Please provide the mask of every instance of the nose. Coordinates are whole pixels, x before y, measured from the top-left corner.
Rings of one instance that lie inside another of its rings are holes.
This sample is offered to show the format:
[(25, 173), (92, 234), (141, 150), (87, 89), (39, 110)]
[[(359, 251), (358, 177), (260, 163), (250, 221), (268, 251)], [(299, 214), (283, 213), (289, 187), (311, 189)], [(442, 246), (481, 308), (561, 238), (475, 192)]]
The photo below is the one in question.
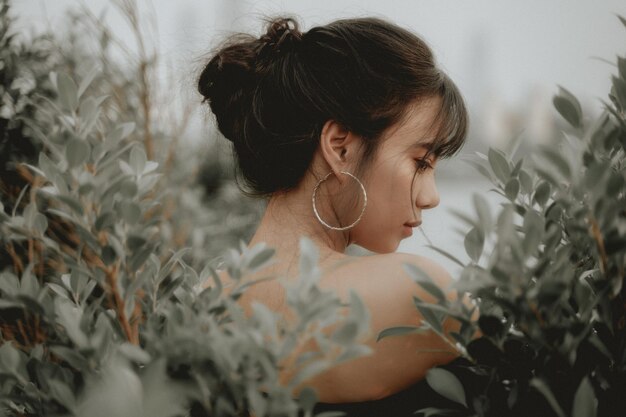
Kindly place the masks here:
[(421, 184), (416, 203), (417, 207), (423, 209), (429, 209), (439, 206), (440, 198), (435, 181), (433, 174), (427, 176)]

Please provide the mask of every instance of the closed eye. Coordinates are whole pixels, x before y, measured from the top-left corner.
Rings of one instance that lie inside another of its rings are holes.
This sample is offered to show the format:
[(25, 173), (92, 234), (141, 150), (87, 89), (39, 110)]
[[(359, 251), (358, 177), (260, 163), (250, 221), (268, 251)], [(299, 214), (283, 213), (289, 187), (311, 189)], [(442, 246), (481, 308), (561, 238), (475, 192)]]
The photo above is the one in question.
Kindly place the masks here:
[(426, 159), (417, 159), (416, 161), (417, 171), (420, 172), (426, 171), (428, 169), (432, 169), (433, 167), (430, 162)]

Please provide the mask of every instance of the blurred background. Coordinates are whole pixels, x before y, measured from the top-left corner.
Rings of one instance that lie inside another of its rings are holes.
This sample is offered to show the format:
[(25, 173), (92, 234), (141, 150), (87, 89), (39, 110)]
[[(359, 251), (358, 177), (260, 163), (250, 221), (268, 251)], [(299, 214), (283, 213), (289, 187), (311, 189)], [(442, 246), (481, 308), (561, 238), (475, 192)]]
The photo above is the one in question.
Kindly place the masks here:
[[(467, 144), (457, 157), (440, 165), (437, 179), (442, 202), (437, 209), (424, 213), (422, 230), (400, 244), (399, 251), (422, 254), (436, 259), (453, 272), (455, 264), (424, 245), (432, 244), (454, 254), (464, 261), (463, 236), (468, 227), (452, 212), (458, 210), (473, 216), (472, 193), (482, 193), (496, 211), (500, 200), (498, 195), (489, 191), (491, 185), (466, 161), (477, 160), (491, 146), (509, 150), (515, 138), (521, 138), (520, 153), (525, 153), (536, 144), (551, 144), (568, 128), (553, 107), (552, 98), (561, 86), (572, 92), (581, 102), (585, 119), (592, 119), (600, 113), (610, 87), (610, 74), (615, 72), (615, 54), (624, 52), (622, 25), (615, 14), (626, 16), (626, 3), (622, 0), (609, 0), (590, 2), (487, 0), (458, 1), (440, 0), (364, 1), (330, 0), (304, 1), (180, 0), (174, 1), (82, 0), (20, 0), (12, 3), (11, 13), (21, 36), (33, 38), (43, 33), (55, 33), (66, 49), (78, 44), (84, 49), (101, 50), (104, 43), (116, 46), (108, 48), (108, 59), (122, 66), (149, 65), (150, 71), (144, 73), (150, 86), (150, 117), (145, 117), (155, 132), (168, 131), (160, 139), (165, 145), (159, 149), (185, 149), (176, 153), (178, 160), (187, 161), (187, 169), (171, 170), (172, 176), (187, 177), (186, 182), (199, 185), (199, 195), (178, 201), (181, 205), (194, 206), (198, 221), (181, 239), (209, 251), (210, 256), (219, 255), (219, 249), (249, 238), (263, 210), (263, 203), (240, 196), (233, 182), (228, 143), (216, 132), (211, 115), (195, 92), (195, 80), (213, 45), (236, 30), (260, 35), (263, 17), (286, 13), (299, 17), (302, 30), (343, 17), (375, 16), (388, 19), (417, 33), (431, 46), (441, 66), (459, 86), (470, 110), (471, 126)], [(89, 67), (88, 63), (76, 62), (76, 67)], [(181, 230), (170, 230), (171, 236), (175, 237)]]

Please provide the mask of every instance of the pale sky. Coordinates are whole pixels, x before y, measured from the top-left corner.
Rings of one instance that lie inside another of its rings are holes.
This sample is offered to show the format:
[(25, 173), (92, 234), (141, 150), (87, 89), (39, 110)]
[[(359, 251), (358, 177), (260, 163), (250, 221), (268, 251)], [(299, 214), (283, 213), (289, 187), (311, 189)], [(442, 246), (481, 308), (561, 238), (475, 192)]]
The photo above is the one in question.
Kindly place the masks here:
[[(137, 0), (144, 10), (150, 4), (156, 17), (162, 62), (169, 62), (179, 75), (181, 91), (194, 89), (189, 75), (199, 65), (198, 58), (207, 52), (217, 37), (234, 30), (259, 34), (261, 29), (260, 16), (287, 12), (299, 16), (303, 30), (340, 18), (372, 15), (388, 19), (417, 33), (431, 46), (440, 64), (457, 84), (468, 102), (473, 126), (481, 123), (491, 129), (493, 137), (504, 137), (511, 134), (499, 120), (508, 120), (510, 109), (523, 107), (525, 112), (537, 115), (538, 126), (553, 115), (552, 96), (558, 92), (557, 84), (565, 87), (581, 99), (584, 105), (600, 110), (599, 98), (606, 99), (610, 86), (610, 75), (617, 72), (614, 66), (593, 58), (598, 57), (614, 62), (617, 54), (626, 54), (626, 29), (614, 14), (626, 15), (626, 0), (579, 1), (533, 0), (368, 0), (354, 1), (340, 0), (292, 1), (266, 0), (155, 0), (150, 3), (144, 0)], [(470, 179), (463, 177), (467, 183), (457, 179), (440, 183), (442, 202), (438, 209), (424, 213), (424, 229), (434, 244), (457, 254), (464, 254), (462, 240), (450, 225), (459, 223), (447, 210), (470, 206), (472, 191), (479, 191), (491, 200), (494, 211), (498, 203), (483, 185), (472, 184)], [(99, 15), (104, 6), (109, 6), (106, 18), (118, 37), (132, 43), (133, 37), (117, 11), (106, 0), (20, 0), (13, 2), (13, 13), (19, 17), (19, 26), (34, 28), (37, 32), (52, 27), (56, 32), (63, 31), (59, 18), (68, 7), (85, 3)], [(443, 257), (422, 247), (427, 243), (419, 233), (401, 244), (401, 250), (428, 254), (450, 270), (456, 267)], [(524, 125), (532, 126), (534, 122), (529, 120)]]
[[(479, 103), (485, 96), (496, 95), (505, 103), (511, 104), (526, 99), (531, 89), (538, 88), (553, 94), (557, 92), (557, 84), (563, 85), (582, 99), (606, 96), (613, 67), (592, 57), (602, 57), (613, 62), (617, 53), (625, 54), (626, 29), (613, 14), (618, 13), (626, 17), (626, 2), (621, 0), (581, 1), (529, 0), (454, 0), (364, 0), (356, 1), (340, 0), (292, 1), (266, 0), (156, 0), (150, 1), (138, 0), (142, 8), (151, 3), (157, 17), (160, 47), (164, 57), (181, 66), (206, 50), (215, 36), (232, 29), (259, 32), (261, 27), (259, 16), (289, 12), (299, 16), (304, 29), (342, 17), (373, 15), (389, 19), (418, 33), (431, 45), (440, 63), (457, 83), (470, 103)], [(56, 31), (60, 14), (69, 7), (84, 3), (97, 12), (108, 6), (107, 18), (122, 38), (128, 30), (109, 0), (20, 0), (13, 2), (13, 10), (23, 26), (46, 28), (46, 15)]]

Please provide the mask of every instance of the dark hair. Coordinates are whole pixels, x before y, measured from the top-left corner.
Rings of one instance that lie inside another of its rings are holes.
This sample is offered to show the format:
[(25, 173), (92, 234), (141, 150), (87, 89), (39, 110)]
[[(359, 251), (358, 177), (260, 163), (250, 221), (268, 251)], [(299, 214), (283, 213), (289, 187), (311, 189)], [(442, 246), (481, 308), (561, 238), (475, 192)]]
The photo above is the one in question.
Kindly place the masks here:
[(434, 124), (438, 129), (432, 152), (442, 158), (453, 155), (462, 145), (468, 128), (468, 117), (463, 98), (454, 83), (436, 66), (431, 50), (418, 36), (398, 26), (378, 18), (341, 19), (323, 26), (317, 26), (304, 33), (300, 32), (297, 21), (291, 17), (278, 17), (267, 21), (266, 33), (258, 38), (247, 34), (234, 34), (219, 46), (199, 77), (198, 89), (216, 117), (218, 128), (225, 137), (233, 142), (240, 172), (250, 190), (243, 193), (253, 196), (268, 196), (278, 191), (287, 191), (297, 186), (310, 164), (325, 122), (331, 119), (364, 138), (364, 148), (357, 172), (370, 160), (379, 144), (382, 133), (405, 116), (409, 105), (427, 97), (442, 96), (442, 105)]

